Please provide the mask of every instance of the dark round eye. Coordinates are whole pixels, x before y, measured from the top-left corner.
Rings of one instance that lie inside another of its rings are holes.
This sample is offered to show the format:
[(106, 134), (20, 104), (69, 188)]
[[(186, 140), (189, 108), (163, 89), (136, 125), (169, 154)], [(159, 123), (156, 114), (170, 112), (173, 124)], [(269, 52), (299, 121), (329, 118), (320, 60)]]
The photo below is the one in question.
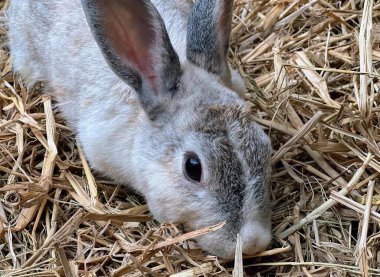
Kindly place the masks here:
[(188, 154), (185, 156), (184, 167), (184, 173), (188, 178), (197, 182), (200, 182), (202, 174), (202, 168), (200, 160), (196, 154)]

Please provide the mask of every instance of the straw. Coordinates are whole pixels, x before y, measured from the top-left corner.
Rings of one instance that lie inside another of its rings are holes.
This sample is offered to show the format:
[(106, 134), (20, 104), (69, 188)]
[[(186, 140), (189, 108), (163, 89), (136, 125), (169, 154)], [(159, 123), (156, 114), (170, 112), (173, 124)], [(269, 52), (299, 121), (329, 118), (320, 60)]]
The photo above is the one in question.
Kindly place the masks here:
[(225, 261), (201, 250), (194, 239), (223, 227), (223, 223), (196, 230), (183, 230), (182, 226), (158, 222), (152, 219), (144, 200), (126, 187), (109, 180), (92, 171), (75, 136), (54, 106), (56, 101), (43, 94), (45, 83), (39, 83), (28, 89), (18, 74), (12, 71), (7, 42), (7, 18), (3, 14), (10, 0), (0, 0), (0, 73), (0, 275), (13, 276), (261, 276), (380, 276), (380, 224), (380, 191), (378, 179), (380, 172), (380, 115), (379, 99), (380, 87), (380, 2), (376, 0), (353, 1), (349, 0), (315, 0), (263, 1), (235, 0), (234, 13), (229, 55), (230, 62), (243, 76), (247, 89), (245, 98), (252, 111), (252, 117), (269, 135), (273, 145), (271, 192), (273, 239), (269, 249), (251, 256), (242, 255), (241, 240), (237, 241), (236, 261)]

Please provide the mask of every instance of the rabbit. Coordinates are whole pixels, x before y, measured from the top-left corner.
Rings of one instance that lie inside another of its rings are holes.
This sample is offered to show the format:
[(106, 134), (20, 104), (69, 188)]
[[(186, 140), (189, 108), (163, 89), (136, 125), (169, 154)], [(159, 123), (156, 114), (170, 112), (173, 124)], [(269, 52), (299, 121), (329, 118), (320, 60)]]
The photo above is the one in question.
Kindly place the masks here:
[(232, 70), (227, 58), (231, 28), (233, 0), (199, 0), (195, 2), (184, 0), (11, 0), (7, 15), (9, 22), (9, 45), (14, 68), (29, 86), (43, 80), (46, 93), (53, 97), (60, 112), (74, 131), (92, 168), (119, 183), (127, 185), (143, 195), (154, 218), (159, 221), (180, 224), (187, 230), (194, 230), (224, 222), (224, 227), (195, 239), (204, 251), (226, 259), (234, 258), (238, 233), (241, 237), (244, 254), (251, 255), (266, 249), (271, 242), (271, 208), (269, 191), (271, 143), (263, 129), (250, 118), (251, 109), (242, 97), (245, 92), (244, 82), (237, 71)]

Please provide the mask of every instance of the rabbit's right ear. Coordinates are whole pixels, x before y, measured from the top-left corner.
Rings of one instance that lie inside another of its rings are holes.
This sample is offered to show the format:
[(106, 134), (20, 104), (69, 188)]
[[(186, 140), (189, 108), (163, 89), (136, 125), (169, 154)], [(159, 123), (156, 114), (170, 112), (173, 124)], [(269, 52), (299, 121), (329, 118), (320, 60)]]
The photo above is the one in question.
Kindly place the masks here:
[(147, 114), (152, 120), (165, 110), (177, 88), (181, 73), (181, 68), (178, 56), (174, 50), (170, 41), (162, 19), (157, 10), (149, 0), (81, 0), (90, 27), (94, 36), (108, 63), (114, 72), (129, 85), (137, 91), (141, 105)]
[(229, 86), (231, 81), (231, 75), (227, 60), (227, 54), (229, 47), (229, 41), (231, 29), (232, 14), (233, 4), (233, 0), (197, 0), (193, 6), (189, 17), (187, 35), (187, 43), (186, 54), (188, 60), (211, 73), (218, 75), (227, 86)]

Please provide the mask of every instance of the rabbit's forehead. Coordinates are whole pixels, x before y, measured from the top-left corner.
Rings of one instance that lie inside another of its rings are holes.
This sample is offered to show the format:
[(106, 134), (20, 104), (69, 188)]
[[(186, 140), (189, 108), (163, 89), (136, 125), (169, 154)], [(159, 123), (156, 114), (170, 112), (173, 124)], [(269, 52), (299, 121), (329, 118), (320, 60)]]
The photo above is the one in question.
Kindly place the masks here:
[(200, 114), (202, 114), (194, 124), (193, 128), (198, 132), (207, 138), (205, 147), (211, 151), (213, 148), (215, 153), (219, 153), (218, 156), (225, 155), (228, 157), (237, 156), (240, 161), (243, 165), (244, 171), (250, 171), (245, 173), (249, 175), (260, 170), (261, 166), (265, 168), (269, 158), (271, 150), (270, 142), (267, 136), (260, 127), (251, 120), (249, 115), (249, 111), (238, 106), (226, 105), (216, 105), (205, 108)]

